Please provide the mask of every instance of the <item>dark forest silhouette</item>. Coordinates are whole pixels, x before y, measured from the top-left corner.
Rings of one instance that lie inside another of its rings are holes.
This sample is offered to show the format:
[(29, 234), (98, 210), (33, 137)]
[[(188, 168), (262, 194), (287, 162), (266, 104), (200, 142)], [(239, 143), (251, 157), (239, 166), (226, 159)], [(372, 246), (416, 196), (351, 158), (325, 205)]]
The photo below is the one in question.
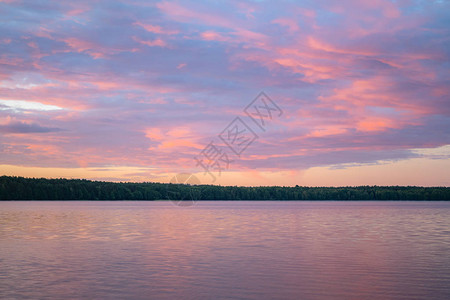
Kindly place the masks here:
[(140, 183), (91, 181), (82, 179), (53, 179), (0, 176), (0, 200), (162, 200), (169, 199), (174, 200), (194, 198), (198, 200), (450, 200), (450, 187), (385, 186), (330, 187), (304, 187), (300, 186), (290, 187), (270, 186), (250, 187), (204, 185), (194, 185), (155, 183), (150, 182)]

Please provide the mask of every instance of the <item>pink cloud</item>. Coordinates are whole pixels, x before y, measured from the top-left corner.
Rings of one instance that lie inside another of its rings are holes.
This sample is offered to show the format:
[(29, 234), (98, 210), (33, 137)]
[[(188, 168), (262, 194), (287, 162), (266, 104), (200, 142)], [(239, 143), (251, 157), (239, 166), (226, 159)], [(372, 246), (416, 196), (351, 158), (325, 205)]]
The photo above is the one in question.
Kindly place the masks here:
[(205, 40), (210, 41), (214, 40), (215, 41), (219, 41), (223, 42), (228, 41), (231, 39), (228, 37), (226, 37), (216, 32), (212, 31), (206, 31), (201, 34), (201, 37)]
[(135, 22), (134, 25), (140, 26), (146, 30), (146, 31), (158, 34), (168, 35), (172, 35), (177, 34), (180, 32), (176, 30), (171, 30), (160, 27), (162, 26), (147, 24), (140, 22)]
[(150, 41), (151, 40), (143, 40), (137, 37), (133, 37), (134, 40), (144, 45), (146, 45), (150, 47), (168, 47), (167, 43), (163, 40), (159, 38), (155, 39)]

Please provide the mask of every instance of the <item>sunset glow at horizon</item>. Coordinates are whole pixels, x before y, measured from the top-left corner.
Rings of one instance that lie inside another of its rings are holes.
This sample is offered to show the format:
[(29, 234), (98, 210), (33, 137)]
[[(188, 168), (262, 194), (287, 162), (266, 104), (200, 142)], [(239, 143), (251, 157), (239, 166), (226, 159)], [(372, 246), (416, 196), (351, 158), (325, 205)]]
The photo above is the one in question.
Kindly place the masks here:
[[(450, 1), (381, 0), (307, 1), (234, 1), (222, 2), (200, 1), (79, 1), (73, 2), (0, 0), (0, 175), (57, 178), (80, 178), (111, 181), (145, 181), (168, 182), (176, 173), (195, 173), (204, 184), (238, 185), (327, 186), (385, 185), (450, 186)], [(216, 180), (212, 181), (195, 159), (238, 116), (259, 137), (238, 156), (228, 149), (229, 167), (215, 172)], [(267, 121), (263, 131), (243, 111), (263, 90), (283, 112)]]

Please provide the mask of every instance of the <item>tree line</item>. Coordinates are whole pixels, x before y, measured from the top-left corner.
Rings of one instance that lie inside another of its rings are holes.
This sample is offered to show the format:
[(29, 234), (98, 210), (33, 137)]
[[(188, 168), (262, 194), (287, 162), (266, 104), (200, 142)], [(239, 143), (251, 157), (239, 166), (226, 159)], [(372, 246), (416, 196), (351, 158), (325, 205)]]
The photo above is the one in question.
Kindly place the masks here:
[(175, 200), (191, 199), (200, 200), (450, 200), (450, 187), (387, 186), (326, 187), (311, 187), (297, 186), (293, 187), (277, 186), (244, 187), (238, 186), (196, 185), (174, 184), (148, 182), (138, 183), (93, 181), (82, 179), (53, 179), (0, 176), (0, 200), (164, 200), (168, 199)]

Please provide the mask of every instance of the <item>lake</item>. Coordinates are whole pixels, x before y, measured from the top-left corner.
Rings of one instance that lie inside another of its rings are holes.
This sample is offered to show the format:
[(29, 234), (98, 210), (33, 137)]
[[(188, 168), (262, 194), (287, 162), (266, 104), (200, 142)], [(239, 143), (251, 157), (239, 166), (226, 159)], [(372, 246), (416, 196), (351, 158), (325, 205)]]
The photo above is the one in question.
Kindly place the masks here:
[(131, 202), (89, 201), (83, 202), (46, 201), (40, 202), (0, 202), (0, 299), (311, 299), (450, 299), (450, 202), (343, 202), (203, 201), (192, 207), (178, 207), (169, 202)]

